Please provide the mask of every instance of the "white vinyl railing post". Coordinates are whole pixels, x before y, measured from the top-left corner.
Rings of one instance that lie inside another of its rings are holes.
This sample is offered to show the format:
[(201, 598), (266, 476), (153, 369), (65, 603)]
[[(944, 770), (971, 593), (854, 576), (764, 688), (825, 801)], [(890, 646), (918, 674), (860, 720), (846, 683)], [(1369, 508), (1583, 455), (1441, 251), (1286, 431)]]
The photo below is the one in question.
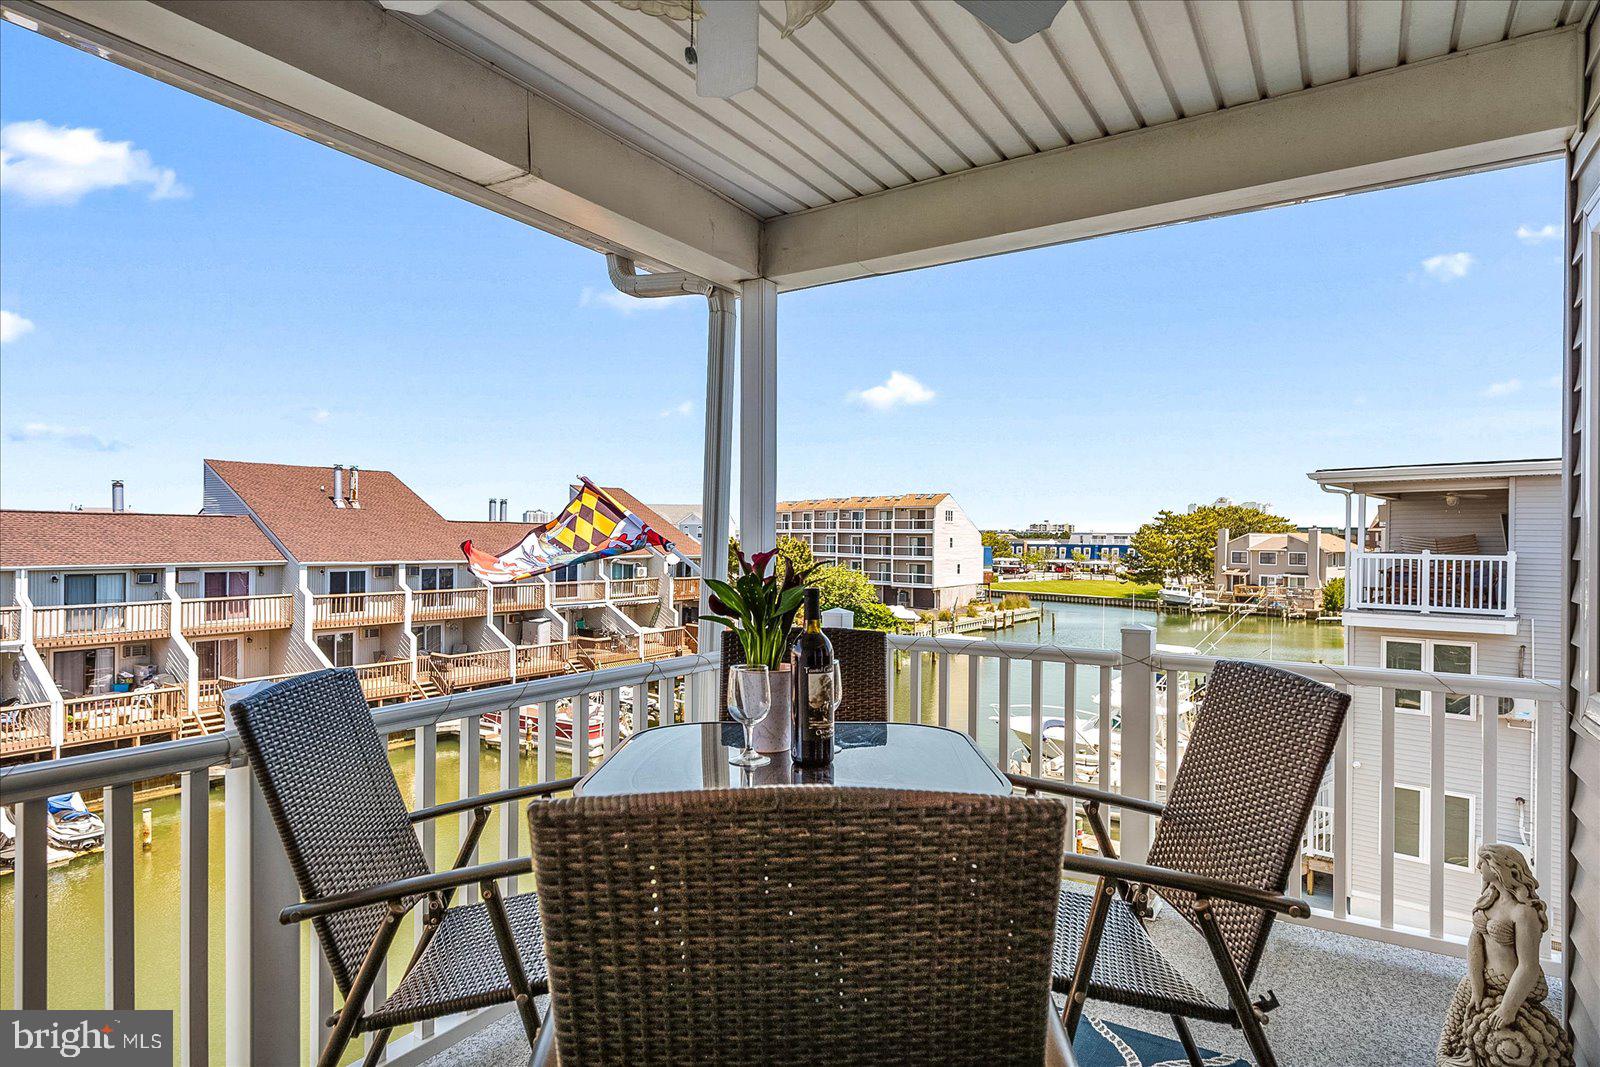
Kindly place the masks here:
[(300, 927), (282, 925), (277, 918), (281, 909), (299, 900), (299, 893), (260, 789), (247, 765), (227, 769), (225, 854), (226, 898), (226, 1029), (225, 1063), (239, 1067), (268, 1067), (299, 1062), (301, 1047), (300, 1012), (301, 998)]
[(1423, 550), (1420, 554), (1418, 606), (1422, 614), (1429, 614), (1433, 605), (1432, 574), (1432, 556), (1430, 550)]
[[(1147, 625), (1123, 627), (1121, 634), (1121, 793), (1150, 800), (1154, 798), (1154, 676), (1152, 661), (1155, 651), (1155, 630)], [(1120, 814), (1121, 856), (1132, 862), (1143, 863), (1147, 857), (1151, 836), (1149, 817), (1124, 809)], [(1113, 715), (1113, 708), (1102, 704), (1101, 715), (1106, 721)], [(1175, 674), (1168, 684), (1176, 684)]]

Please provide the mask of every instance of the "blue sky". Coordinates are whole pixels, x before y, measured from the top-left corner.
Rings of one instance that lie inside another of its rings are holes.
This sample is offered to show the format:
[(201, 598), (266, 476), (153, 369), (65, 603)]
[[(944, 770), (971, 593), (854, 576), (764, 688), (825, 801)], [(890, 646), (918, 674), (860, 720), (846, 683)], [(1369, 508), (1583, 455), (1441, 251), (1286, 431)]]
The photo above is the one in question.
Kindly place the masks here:
[[(0, 135), (6, 157), (0, 204), (0, 501), (9, 508), (104, 504), (111, 478), (126, 479), (130, 506), (149, 511), (198, 509), (202, 457), (390, 468), (450, 517), (480, 517), (488, 495), (509, 497), (513, 511), (562, 503), (565, 485), (579, 472), (660, 503), (698, 498), (703, 428), (704, 302), (628, 302), (610, 292), (600, 256), (8, 24), (0, 28)], [(1315, 467), (1557, 455), (1561, 334), (1560, 165), (1554, 162), (793, 293), (780, 298), (780, 494), (795, 497), (919, 490), (952, 491), (981, 525), (1009, 525), (1047, 518), (1090, 528), (1130, 528), (1159, 509), (1222, 497), (1269, 502), (1298, 521), (1337, 521), (1341, 511), (1304, 478)]]

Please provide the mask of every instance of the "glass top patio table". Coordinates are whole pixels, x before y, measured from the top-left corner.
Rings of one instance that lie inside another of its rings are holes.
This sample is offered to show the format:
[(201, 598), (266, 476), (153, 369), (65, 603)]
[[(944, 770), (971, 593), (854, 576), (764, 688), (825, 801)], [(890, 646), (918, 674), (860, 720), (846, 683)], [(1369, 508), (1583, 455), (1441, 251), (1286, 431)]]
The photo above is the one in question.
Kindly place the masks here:
[(741, 746), (742, 728), (731, 722), (675, 724), (657, 727), (632, 736), (579, 783), (574, 794), (596, 796), (796, 784), (818, 784), (1009, 795), (1011, 784), (963, 733), (940, 727), (906, 723), (841, 722), (836, 725), (834, 760), (830, 768), (794, 767), (787, 753), (772, 754), (769, 765), (748, 769), (729, 765), (729, 755)]

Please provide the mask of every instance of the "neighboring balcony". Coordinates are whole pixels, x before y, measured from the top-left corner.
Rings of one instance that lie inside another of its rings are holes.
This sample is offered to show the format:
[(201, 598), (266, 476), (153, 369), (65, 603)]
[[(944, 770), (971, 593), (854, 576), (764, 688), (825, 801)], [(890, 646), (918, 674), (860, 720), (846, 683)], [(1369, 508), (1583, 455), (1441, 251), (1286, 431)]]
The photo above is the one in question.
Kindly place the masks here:
[(404, 592), (384, 592), (353, 594), (320, 594), (314, 596), (314, 627), (319, 628), (333, 628), (402, 623), (404, 615)]
[(21, 608), (14, 606), (0, 607), (0, 642), (12, 642), (20, 640), (21, 628)]
[(1348, 577), (1348, 609), (1357, 612), (1378, 612), (1386, 615), (1449, 615), (1493, 619), (1513, 619), (1515, 615), (1515, 583), (1516, 555), (1439, 555), (1431, 553), (1383, 553), (1356, 553)]
[(54, 647), (97, 644), (109, 639), (151, 639), (167, 636), (172, 632), (170, 600), (163, 599), (147, 601), (35, 607), (33, 611), (33, 638), (35, 645)]
[(555, 583), (553, 587), (554, 602), (558, 604), (596, 604), (605, 602), (607, 598), (604, 580), (594, 579)]
[(51, 705), (47, 702), (17, 704), (0, 708), (0, 756), (18, 756), (36, 752), (47, 751), (51, 748), (50, 725)]
[(911, 586), (931, 587), (933, 582), (931, 574), (905, 571), (895, 571), (893, 577), (893, 584)]
[(453, 589), (413, 591), (412, 617), (415, 622), (468, 617), (484, 617), (487, 611), (488, 591), (484, 586)]
[(516, 674), (519, 681), (567, 672), (573, 654), (570, 644), (564, 641), (533, 645), (519, 645), (516, 649)]
[(500, 614), (538, 610), (546, 607), (546, 585), (542, 582), (531, 582), (496, 586), (493, 591), (495, 613)]
[(281, 629), (292, 627), (294, 615), (293, 597), (287, 594), (236, 597), (184, 599), (180, 603), (180, 629), (184, 635), (193, 635)]
[(428, 666), (444, 691), (448, 694), (461, 690), (508, 683), (512, 680), (512, 650), (507, 648), (457, 654), (433, 653), (426, 658)]
[(412, 680), (412, 662), (408, 659), (403, 659), (356, 665), (353, 668), (368, 702), (383, 702), (401, 699), (411, 699), (416, 693)]
[(675, 601), (684, 602), (698, 602), (700, 598), (700, 579), (686, 577), (673, 579), (673, 597)]
[(180, 686), (164, 686), (127, 692), (116, 692), (67, 698), (63, 703), (64, 716), (63, 747), (155, 733), (177, 733), (181, 728), (185, 707), (185, 691)]
[(610, 583), (612, 600), (647, 600), (660, 598), (660, 579), (656, 577), (643, 577), (645, 578), (613, 579)]

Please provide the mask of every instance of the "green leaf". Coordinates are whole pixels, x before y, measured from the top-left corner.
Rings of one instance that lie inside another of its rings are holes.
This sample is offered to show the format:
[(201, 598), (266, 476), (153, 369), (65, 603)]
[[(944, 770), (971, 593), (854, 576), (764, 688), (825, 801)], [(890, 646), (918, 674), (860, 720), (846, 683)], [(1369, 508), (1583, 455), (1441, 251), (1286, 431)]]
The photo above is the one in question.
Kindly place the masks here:
[(737, 632), (738, 624), (735, 620), (720, 616), (710, 614), (700, 615), (700, 619), (722, 625)]
[(747, 609), (744, 600), (733, 586), (722, 580), (705, 578), (706, 585), (730, 608), (743, 614)]
[(792, 614), (803, 602), (805, 598), (805, 586), (788, 589), (782, 595), (778, 605), (777, 614), (782, 615)]

